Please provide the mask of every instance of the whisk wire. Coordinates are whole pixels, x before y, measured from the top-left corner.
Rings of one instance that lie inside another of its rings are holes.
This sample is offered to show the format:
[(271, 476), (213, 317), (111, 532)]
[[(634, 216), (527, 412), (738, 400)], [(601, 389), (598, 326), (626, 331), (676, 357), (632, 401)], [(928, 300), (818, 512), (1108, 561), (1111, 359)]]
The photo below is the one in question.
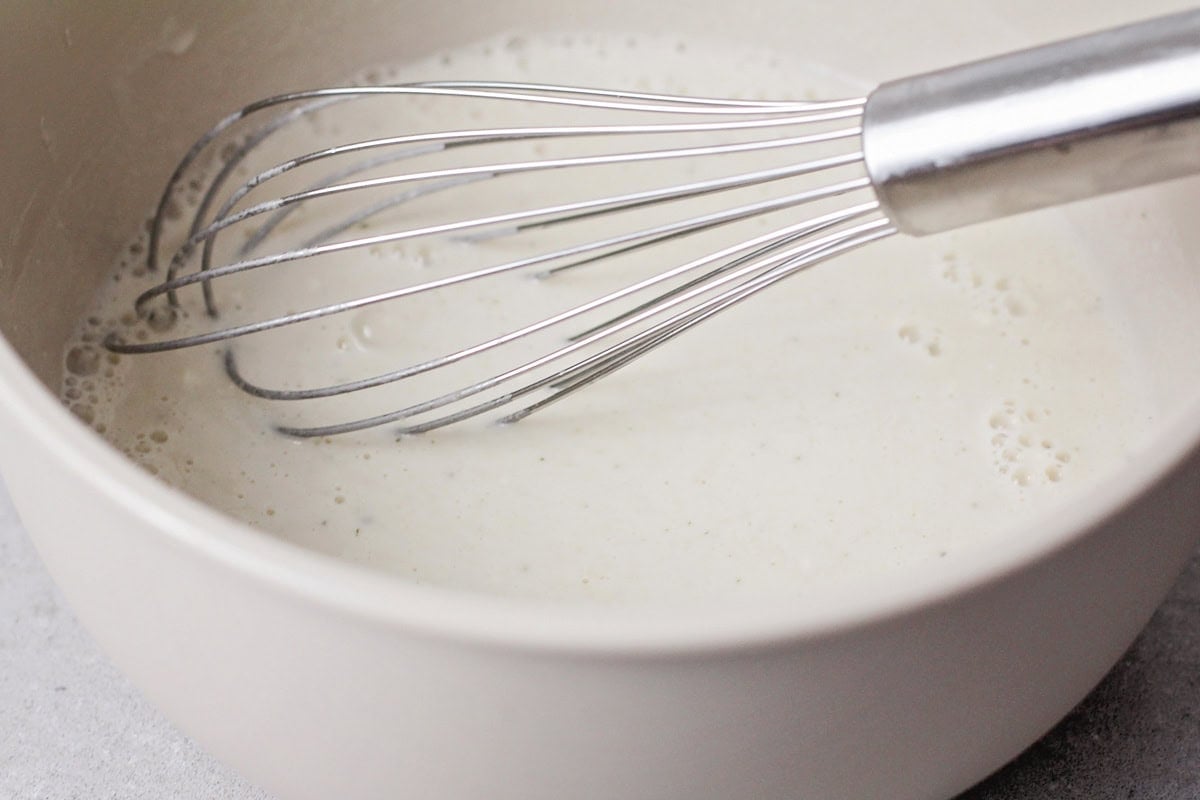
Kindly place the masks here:
[[(250, 270), (323, 255), (411, 239), (454, 233), (548, 216), (547, 224), (583, 219), (586, 213), (625, 210), (657, 201), (697, 196), (720, 190), (852, 164), (862, 159), (858, 153), (743, 176), (578, 202), (437, 225), (331, 243), (315, 244), (289, 251), (245, 259), (208, 270), (180, 275), (144, 291), (135, 300), (135, 309), (141, 311), (157, 296), (195, 284)], [(497, 265), (444, 279), (384, 293), (350, 303), (335, 304), (258, 323), (232, 327), (196, 336), (149, 343), (110, 341), (110, 348), (117, 352), (128, 353), (158, 352), (214, 342), (310, 320), (430, 290), (491, 276), (544, 262), (667, 232), (667, 228), (660, 227), (553, 251), (536, 257)], [(866, 188), (870, 182), (861, 178), (678, 223), (676, 230), (693, 229)]]
[[(234, 368), (230, 370), (230, 376), (239, 387), (253, 395), (272, 400), (312, 400), (378, 387), (450, 365), (582, 316), (595, 310), (747, 250), (754, 250), (673, 290), (664, 293), (625, 313), (569, 338), (567, 342), (579, 342), (581, 347), (596, 340), (595, 333), (618, 330), (617, 323), (636, 322), (644, 318), (643, 312), (657, 305), (660, 310), (671, 307), (665, 302), (703, 283), (710, 289), (718, 285), (714, 278), (772, 249), (867, 215), (878, 210), (878, 203), (871, 202), (813, 219), (778, 230), (685, 263), (528, 325), (465, 348), (397, 370), (369, 378), (322, 387), (302, 389), (271, 389), (251, 383)], [(429, 284), (411, 287), (411, 291), (424, 291)]]
[[(234, 213), (221, 214), (208, 225), (190, 237), (181, 248), (168, 274), (173, 276), (195, 247), (216, 236), (220, 231), (258, 216), (302, 203), (340, 194), (407, 183), (467, 179), (480, 176), (495, 177), (520, 173), (602, 165), (631, 164), (652, 161), (733, 154), (796, 146), (855, 137), (861, 134), (861, 128), (852, 128), (835, 132), (767, 141), (570, 158), (501, 163), (427, 171), (327, 185), (262, 202)], [(250, 259), (239, 269), (219, 268), (172, 279), (139, 297), (142, 304), (148, 299), (192, 283), (209, 280), (235, 272), (346, 249), (347, 242), (299, 249), (261, 260)], [(507, 214), (386, 235), (362, 238), (362, 242), (372, 245), (496, 224), (547, 213), (540, 210)], [(861, 160), (861, 153), (850, 156), (795, 167), (794, 175)], [(597, 205), (606, 201), (589, 201)], [(615, 197), (606, 202), (618, 202)]]

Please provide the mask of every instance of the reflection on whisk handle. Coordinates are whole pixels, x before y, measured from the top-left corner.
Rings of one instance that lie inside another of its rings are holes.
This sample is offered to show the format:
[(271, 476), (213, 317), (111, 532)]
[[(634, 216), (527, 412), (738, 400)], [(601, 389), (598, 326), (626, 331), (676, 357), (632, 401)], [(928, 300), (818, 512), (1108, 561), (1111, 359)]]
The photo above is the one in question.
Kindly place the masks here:
[(1200, 10), (1194, 10), (884, 84), (873, 93), (866, 104), (863, 142), (868, 169), (888, 214), (903, 232), (922, 235), (1200, 172)]

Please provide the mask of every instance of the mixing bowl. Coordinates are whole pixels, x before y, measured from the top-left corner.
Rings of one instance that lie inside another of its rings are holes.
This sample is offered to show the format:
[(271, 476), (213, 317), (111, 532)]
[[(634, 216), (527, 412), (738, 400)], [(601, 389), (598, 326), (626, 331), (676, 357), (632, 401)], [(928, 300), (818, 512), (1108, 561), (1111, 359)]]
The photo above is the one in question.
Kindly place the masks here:
[(259, 95), (339, 80), (365, 65), (393, 62), (510, 30), (672, 31), (802, 51), (815, 62), (875, 81), (1183, 7), (1185, 3), (924, 1), (901, 3), (788, 2), (610, 2), (593, 6), (520, 0), (483, 4), (462, 0), (196, 4), (166, 0), (133, 6), (71, 1), (8, 3), (0, 14), (0, 374), (0, 468), (45, 563), (93, 637), (156, 705), (203, 746), (284, 800), (340, 798), (946, 798), (981, 778), (1047, 730), (1097, 683), (1148, 620), (1200, 537), (1200, 314), (1199, 228), (1200, 184), (1187, 181), (1091, 203), (1065, 212), (1090, 243), (1090, 263), (1121, 299), (1155, 413), (1153, 429), (1126, 464), (1068, 504), (985, 545), (930, 566), (837, 585), (802, 607), (632, 613), (507, 601), (411, 584), (288, 544), (207, 509), (138, 469), (60, 406), (56, 397), (63, 343), (179, 153), (220, 113)]

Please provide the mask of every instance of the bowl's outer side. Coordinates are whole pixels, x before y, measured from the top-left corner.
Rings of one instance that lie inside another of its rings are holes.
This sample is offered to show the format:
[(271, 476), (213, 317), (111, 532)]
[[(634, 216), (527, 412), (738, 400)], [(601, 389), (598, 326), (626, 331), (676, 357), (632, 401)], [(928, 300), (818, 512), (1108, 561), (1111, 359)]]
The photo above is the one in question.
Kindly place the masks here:
[(20, 414), (2, 417), (0, 465), (26, 527), (69, 602), (103, 648), (157, 706), (205, 747), (284, 800), (395, 798), (688, 798), (934, 798), (951, 796), (1002, 764), (1051, 726), (1097, 682), (1139, 632), (1189, 556), (1200, 527), (1200, 459), (1192, 457), (1131, 506), (1050, 556), (938, 603), (841, 630), (717, 650), (578, 652), (444, 636), (346, 612), (193, 546), (96, 487), (56, 440), (14, 423)]

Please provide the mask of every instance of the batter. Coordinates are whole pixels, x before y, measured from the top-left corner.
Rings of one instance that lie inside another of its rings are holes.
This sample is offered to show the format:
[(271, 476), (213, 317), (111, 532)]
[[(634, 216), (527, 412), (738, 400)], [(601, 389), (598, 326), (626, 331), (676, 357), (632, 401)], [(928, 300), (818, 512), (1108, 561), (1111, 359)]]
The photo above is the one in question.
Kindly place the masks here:
[[(1040, 214), (925, 240), (894, 238), (794, 278), (698, 328), (626, 370), (520, 424), (464, 426), (398, 440), (388, 429), (302, 441), (275, 433), (276, 423), (333, 421), (357, 416), (359, 399), (327, 400), (297, 408), (248, 398), (225, 379), (219, 350), (201, 348), (154, 356), (117, 357), (98, 343), (113, 328), (130, 337), (159, 334), (130, 313), (133, 292), (157, 281), (143, 272), (145, 237), (136, 238), (65, 352), (63, 400), (118, 448), (164, 480), (223, 512), (293, 543), (419, 583), (546, 602), (636, 607), (799, 602), (826, 583), (925, 564), (987, 544), (1118, 466), (1149, 422), (1116, 305), (1088, 271), (1088, 251), (1054, 214)], [(855, 87), (802, 63), (772, 54), (649, 36), (509, 36), (367, 77), (391, 81), (481, 76), (735, 97), (844, 96)], [(474, 335), (457, 306), (429, 298), (397, 314), (380, 306), (327, 320), (287, 340), (239, 343), (239, 357), (268, 385), (314, 385), (345, 368), (361, 375), (410, 361), (399, 353), (449, 318)], [(357, 294), (355, 262), (368, 274), (452, 257), (471, 262), (477, 247), (451, 242), (442, 251), (394, 245), (347, 254), (347, 269), (292, 273), (264, 270), (259, 283), (222, 300), (248, 314), (267, 292), (284, 307), (302, 307), (326, 291)], [(552, 286), (517, 292), (496, 315), (537, 313)], [(333, 109), (310, 122), (314, 129), (339, 123)]]

